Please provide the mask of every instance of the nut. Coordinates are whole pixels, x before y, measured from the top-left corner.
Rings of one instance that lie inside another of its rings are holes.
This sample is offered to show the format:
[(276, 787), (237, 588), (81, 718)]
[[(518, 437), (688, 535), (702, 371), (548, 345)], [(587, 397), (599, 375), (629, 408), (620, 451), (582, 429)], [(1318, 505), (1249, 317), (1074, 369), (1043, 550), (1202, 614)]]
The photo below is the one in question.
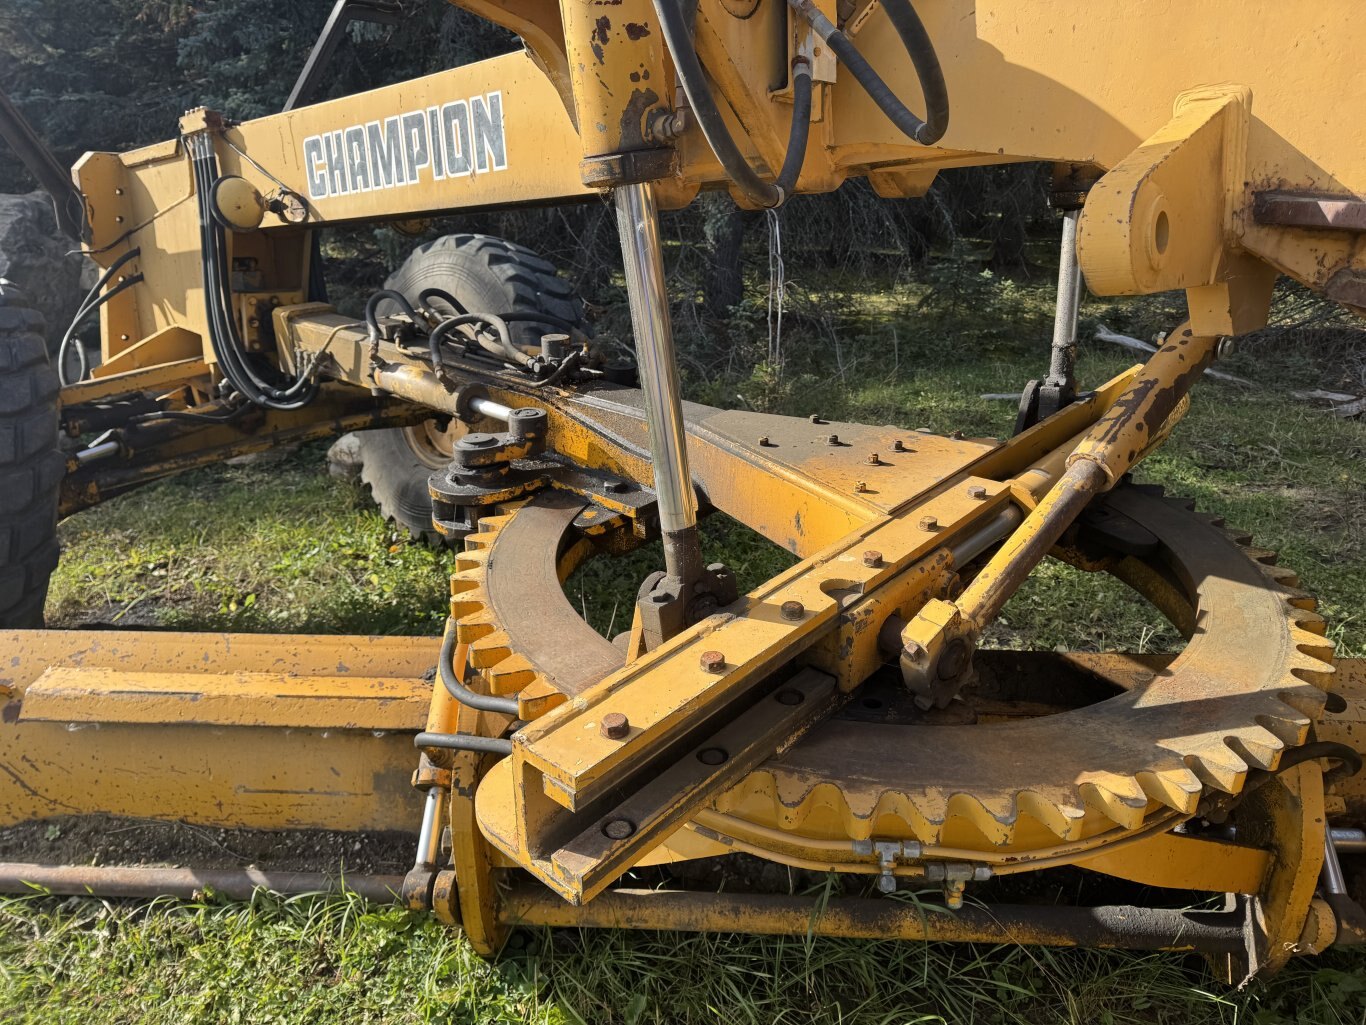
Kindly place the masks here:
[(601, 720), (600, 733), (605, 739), (620, 740), (628, 736), (630, 730), (629, 721), (623, 713), (612, 712), (604, 715)]
[(800, 601), (790, 600), (782, 603), (780, 610), (782, 618), (789, 621), (799, 621), (805, 616), (805, 607)]
[(939, 524), (937, 518), (933, 516), (924, 516), (919, 521), (919, 529), (926, 531), (935, 531), (939, 529)]
[(879, 568), (883, 563), (883, 556), (880, 551), (872, 550), (863, 551), (862, 559), (865, 567), (872, 568)]
[(967, 494), (969, 498), (976, 500), (984, 500), (987, 496), (987, 492), (985, 487), (981, 485), (972, 485), (967, 488)]
[(707, 650), (702, 652), (699, 661), (701, 669), (709, 673), (718, 674), (724, 671), (726, 664), (725, 656), (722, 652), (714, 650)]

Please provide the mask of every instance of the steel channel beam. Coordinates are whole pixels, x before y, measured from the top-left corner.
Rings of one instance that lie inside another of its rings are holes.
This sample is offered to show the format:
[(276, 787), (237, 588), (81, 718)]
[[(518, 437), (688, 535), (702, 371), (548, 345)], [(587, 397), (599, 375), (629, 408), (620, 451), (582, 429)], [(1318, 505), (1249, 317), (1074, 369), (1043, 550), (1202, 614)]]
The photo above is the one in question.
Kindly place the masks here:
[(1244, 920), (1241, 912), (1201, 912), (1121, 906), (1086, 908), (1058, 906), (968, 905), (953, 913), (917, 904), (866, 898), (835, 899), (825, 903), (803, 897), (621, 889), (606, 891), (584, 906), (571, 906), (544, 889), (523, 886), (513, 889), (504, 900), (501, 917), (507, 924), (578, 928), (602, 928), (860, 938), (882, 940), (971, 942), (1227, 953), (1244, 952)]

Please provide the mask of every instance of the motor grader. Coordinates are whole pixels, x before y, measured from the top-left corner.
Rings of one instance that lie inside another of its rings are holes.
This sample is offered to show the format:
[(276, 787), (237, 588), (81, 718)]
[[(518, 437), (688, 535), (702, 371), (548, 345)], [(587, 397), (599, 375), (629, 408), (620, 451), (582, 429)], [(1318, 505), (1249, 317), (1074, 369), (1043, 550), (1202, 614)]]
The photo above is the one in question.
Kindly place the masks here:
[[(406, 877), (348, 876), (352, 888), (435, 913), (492, 956), (517, 925), (732, 931), (1201, 951), (1233, 981), (1364, 935), (1338, 856), (1366, 849), (1360, 770), (1366, 667), (1335, 659), (1312, 596), (1248, 538), (1129, 476), (1181, 421), (1192, 389), (1233, 338), (1264, 325), (1278, 274), (1359, 313), (1366, 307), (1366, 154), (1359, 122), (1366, 29), (1347, 0), (1062, 5), (983, 0), (452, 0), (521, 37), (523, 50), (359, 95), (307, 105), (349, 20), (401, 18), (394, 4), (339, 0), (284, 112), (241, 122), (229, 111), (189, 110), (170, 139), (127, 153), (89, 152), (67, 177), (8, 104), (0, 122), (102, 274), (76, 319), (99, 315), (101, 357), (92, 370), (68, 330), (55, 358), (12, 287), (0, 301), (0, 823), (97, 813), (263, 830), (408, 831), (418, 838)], [(721, 188), (747, 209), (769, 209), (861, 176), (887, 201), (923, 196), (941, 167), (1046, 161), (1063, 234), (1054, 339), (1006, 440), (710, 408), (681, 399), (657, 215)], [(58, 519), (172, 473), (282, 444), (360, 430), (368, 477), (389, 514), (458, 547), (443, 639), (42, 630)], [(319, 230), (511, 206), (587, 201), (615, 205), (636, 360), (614, 363), (596, 342), (568, 285), (528, 249), (484, 236), (451, 236), (423, 245), (354, 318), (327, 304)], [(1186, 637), (1177, 655), (988, 650), (981, 639), (1004, 604), (1046, 557), (1117, 577)], [(1189, 312), (1147, 361), (1103, 382), (1075, 379), (1076, 319), (1082, 283), (1103, 297), (1184, 290)], [(4, 886), (122, 894), (324, 886), (324, 875), (14, 864), (0, 866)], [(617, 556), (662, 541), (662, 565), (641, 582), (629, 632), (609, 641), (578, 617), (560, 585), (584, 560)], [(745, 595), (699, 539), (698, 518), (719, 510), (793, 553), (795, 565)], [(1044, 905), (1009, 901), (1006, 877), (1060, 871), (1107, 877), (1141, 900)], [(704, 886), (689, 865), (785, 865), (820, 891)]]

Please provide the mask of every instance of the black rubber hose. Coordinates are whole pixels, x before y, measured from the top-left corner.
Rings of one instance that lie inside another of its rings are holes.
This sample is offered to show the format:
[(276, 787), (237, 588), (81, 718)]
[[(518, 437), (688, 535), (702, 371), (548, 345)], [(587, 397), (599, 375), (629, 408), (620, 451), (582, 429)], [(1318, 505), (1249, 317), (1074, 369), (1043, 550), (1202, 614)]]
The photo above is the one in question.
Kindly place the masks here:
[(1325, 783), (1354, 776), (1361, 771), (1363, 764), (1362, 755), (1349, 746), (1341, 743), (1322, 741), (1312, 741), (1283, 753), (1277, 765), (1276, 773), (1307, 761), (1322, 759), (1331, 759), (1340, 762), (1339, 767), (1324, 771)]
[(204, 135), (189, 139), (195, 181), (201, 236), (201, 257), (210, 342), (221, 369), (231, 386), (254, 404), (280, 410), (294, 410), (311, 402), (318, 390), (316, 382), (311, 381), (308, 374), (302, 374), (283, 388), (260, 377), (253, 371), (238, 334), (236, 322), (231, 312), (232, 298), (231, 280), (226, 261), (226, 240), (222, 226), (214, 219), (210, 206), (213, 185), (217, 177), (217, 162), (211, 140)]
[(438, 674), (441, 681), (453, 698), (462, 704), (475, 710), (501, 713), (516, 716), (519, 710), (518, 703), (515, 699), (478, 694), (467, 687), (454, 675), (453, 658), (456, 645), (455, 619), (448, 619), (439, 657)]
[[(71, 348), (77, 330), (89, 316), (114, 297), (144, 280), (144, 276), (139, 273), (126, 278), (110, 290), (99, 295), (79, 310), (63, 337), (58, 349), (58, 362), (57, 366), (59, 381), (63, 387), (73, 383), (66, 374), (66, 357)], [(78, 373), (76, 384), (84, 379), (88, 371), (88, 361), (83, 347), (77, 341), (76, 348), (78, 355)]]
[(561, 363), (544, 379), (537, 383), (542, 386), (548, 386), (555, 385), (574, 369), (578, 367), (580, 360), (580, 353), (573, 352), (563, 359)]
[(483, 754), (510, 755), (512, 750), (512, 742), (506, 739), (486, 737), (468, 734), (449, 734), (425, 732), (415, 736), (414, 745), (418, 748), (433, 748), (463, 751), (470, 751)]
[(809, 134), (813, 87), (810, 64), (804, 56), (799, 56), (792, 61), (793, 104), (792, 121), (785, 158), (777, 180), (777, 185), (785, 198), (791, 195), (799, 177), (804, 162)]
[(907, 136), (924, 145), (931, 145), (944, 136), (949, 124), (949, 99), (941, 67), (932, 42), (910, 0), (882, 0), (882, 5), (913, 63), (927, 106), (926, 118), (922, 120), (908, 109), (862, 56), (849, 38), (826, 18), (811, 0), (788, 0), (790, 5), (831, 48), (888, 118)]
[(402, 311), (408, 315), (415, 325), (419, 325), (423, 322), (412, 305), (402, 293), (391, 289), (381, 289), (373, 294), (366, 303), (364, 314), (364, 320), (372, 337), (378, 337), (379, 332), (378, 319), (378, 307), (381, 302), (387, 299), (399, 305)]
[(438, 298), (450, 306), (456, 315), (468, 312), (466, 308), (448, 291), (439, 287), (430, 287), (421, 291), (418, 296), (419, 305), (430, 306), (429, 299), (433, 297)]
[(439, 332), (448, 333), (451, 329), (466, 324), (482, 324), (493, 327), (498, 338), (499, 350), (510, 360), (526, 368), (531, 362), (531, 357), (513, 344), (506, 321), (502, 317), (489, 314), (465, 313), (444, 320), (433, 330), (433, 334)]
[(679, 81), (704, 135), (726, 173), (741, 191), (756, 205), (767, 208), (779, 206), (786, 196), (777, 186), (763, 181), (750, 166), (732, 138), (705, 78), (681, 5), (677, 0), (652, 0), (667, 49), (673, 60)]
[[(78, 307), (77, 311), (64, 336), (58, 350), (58, 374), (60, 383), (65, 387), (71, 383), (65, 375), (66, 352), (70, 345), (70, 340), (91, 309), (98, 307), (100, 292), (116, 272), (130, 261), (140, 255), (140, 247), (134, 247), (116, 259), (108, 268), (103, 271)], [(78, 350), (80, 375), (78, 380), (84, 379), (88, 367), (83, 348)]]

